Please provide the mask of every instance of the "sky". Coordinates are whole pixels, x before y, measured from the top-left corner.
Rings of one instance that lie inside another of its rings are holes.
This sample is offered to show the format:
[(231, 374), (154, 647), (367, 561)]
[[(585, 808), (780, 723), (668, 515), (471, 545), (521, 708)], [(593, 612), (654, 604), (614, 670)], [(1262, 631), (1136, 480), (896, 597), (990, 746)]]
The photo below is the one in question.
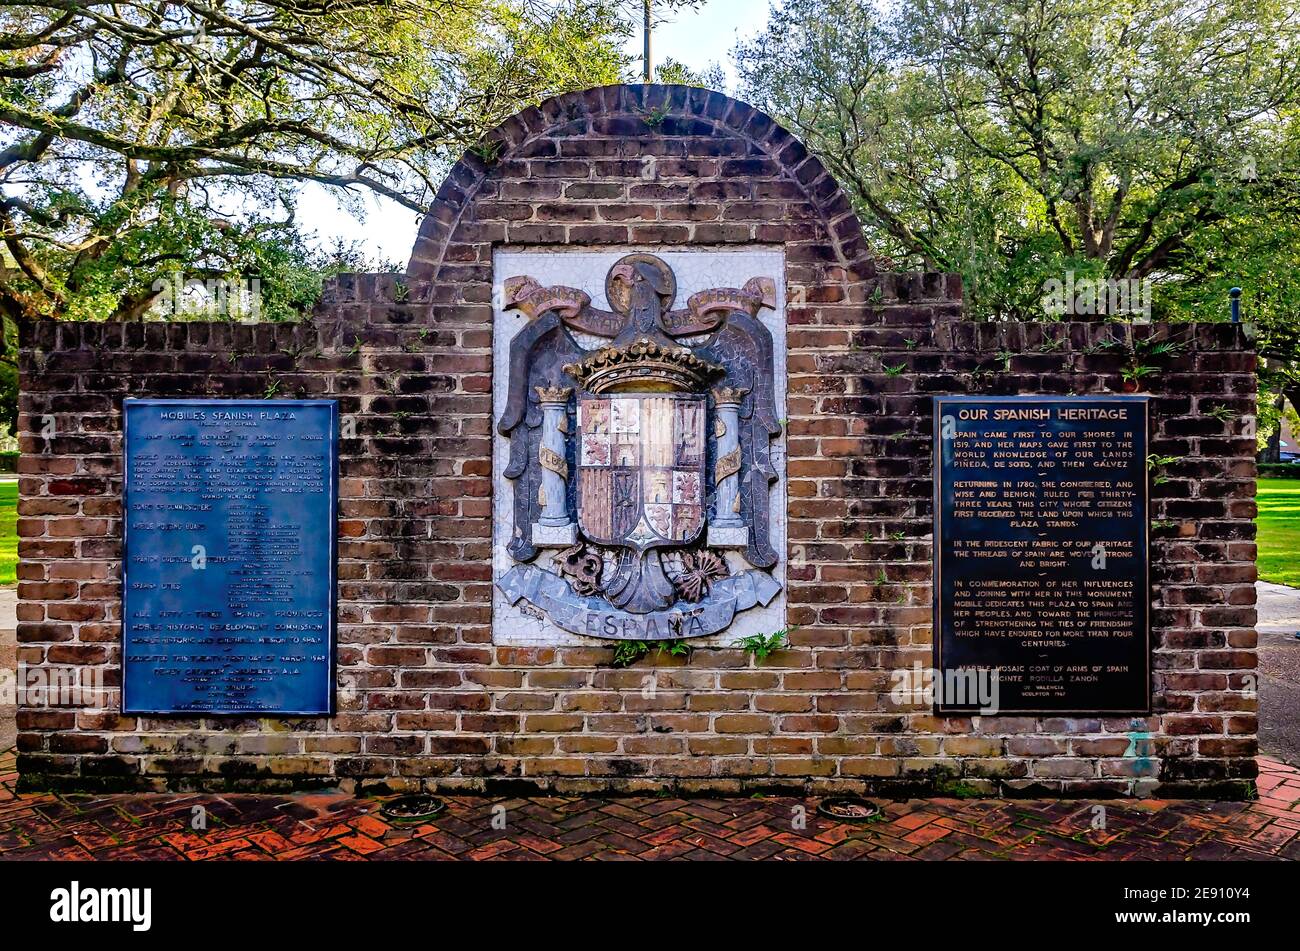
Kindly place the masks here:
[[(316, 245), (329, 248), (341, 240), (348, 243), (359, 242), (369, 257), (404, 268), (418, 232), (419, 216), (388, 199), (367, 193), (364, 197), (366, 219), (360, 222), (340, 206), (328, 188), (308, 183), (302, 186), (298, 220), (306, 230), (314, 232)], [(671, 21), (657, 26), (653, 35), (653, 59), (660, 63), (668, 57), (701, 72), (716, 63), (722, 65), (730, 85), (736, 79), (728, 54), (738, 40), (749, 38), (762, 30), (768, 20), (769, 0), (708, 0), (701, 9), (673, 14)], [(639, 27), (627, 43), (627, 52), (636, 58), (638, 71), (643, 41)]]

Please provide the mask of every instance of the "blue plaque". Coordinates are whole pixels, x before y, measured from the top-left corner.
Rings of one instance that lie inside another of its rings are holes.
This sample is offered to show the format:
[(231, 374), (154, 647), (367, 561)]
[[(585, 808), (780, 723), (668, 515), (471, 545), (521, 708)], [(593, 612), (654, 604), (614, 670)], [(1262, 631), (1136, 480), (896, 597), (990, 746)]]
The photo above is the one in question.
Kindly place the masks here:
[(935, 397), (935, 628), (935, 706), (940, 713), (1145, 713), (1150, 710), (1149, 583), (1147, 527), (1147, 398), (1139, 396), (1017, 397)]
[(337, 403), (327, 400), (126, 399), (124, 403), (123, 712), (137, 714), (189, 714), (320, 715), (332, 713), (336, 575)]

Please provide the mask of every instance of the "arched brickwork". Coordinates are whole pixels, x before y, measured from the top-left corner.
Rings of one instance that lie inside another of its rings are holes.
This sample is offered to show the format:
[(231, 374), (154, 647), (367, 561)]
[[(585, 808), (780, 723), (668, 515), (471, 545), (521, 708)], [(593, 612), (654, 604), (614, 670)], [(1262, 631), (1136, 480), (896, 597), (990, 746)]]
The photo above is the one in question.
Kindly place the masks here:
[[(487, 282), (493, 244), (591, 246), (780, 244), (787, 247), (793, 283), (853, 285), (872, 279), (878, 270), (851, 205), (833, 178), (801, 142), (761, 111), (715, 91), (672, 85), (618, 85), (565, 94), (517, 114), (489, 135), (482, 149), (467, 154), (450, 172), (421, 228), (406, 272), (412, 281), (462, 282), (475, 273)], [(463, 300), (444, 303), (472, 302), (479, 289), (470, 282)]]

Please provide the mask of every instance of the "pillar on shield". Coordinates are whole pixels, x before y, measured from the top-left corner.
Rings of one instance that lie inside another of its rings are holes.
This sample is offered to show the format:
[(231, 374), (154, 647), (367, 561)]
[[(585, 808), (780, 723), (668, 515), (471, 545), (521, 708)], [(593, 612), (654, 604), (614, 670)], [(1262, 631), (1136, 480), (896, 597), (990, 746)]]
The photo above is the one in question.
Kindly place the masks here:
[(741, 516), (740, 476), (741, 456), (739, 417), (740, 406), (749, 391), (743, 388), (719, 387), (712, 391), (715, 404), (714, 437), (715, 441), (714, 504), (708, 528), (708, 545), (718, 547), (746, 547), (748, 543), (748, 529)]
[(536, 387), (543, 416), (541, 442), (539, 448), (539, 459), (542, 470), (542, 483), (539, 489), (538, 500), (542, 510), (539, 519), (533, 526), (533, 543), (540, 546), (559, 545), (569, 546), (576, 542), (576, 526), (570, 517), (567, 501), (568, 466), (567, 461), (567, 411), (571, 387)]

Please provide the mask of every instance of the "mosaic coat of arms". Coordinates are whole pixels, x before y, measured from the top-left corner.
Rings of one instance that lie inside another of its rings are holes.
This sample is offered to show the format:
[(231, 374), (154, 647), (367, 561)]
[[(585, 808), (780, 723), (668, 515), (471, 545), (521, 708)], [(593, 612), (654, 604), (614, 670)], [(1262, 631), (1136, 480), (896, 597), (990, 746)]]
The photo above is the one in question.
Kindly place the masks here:
[(512, 605), (525, 600), (565, 631), (604, 638), (649, 639), (705, 636), (725, 629), (739, 611), (772, 601), (781, 588), (770, 572), (778, 560), (769, 532), (769, 492), (778, 475), (771, 461), (771, 440), (780, 434), (774, 399), (773, 341), (757, 314), (775, 306), (775, 285), (767, 278), (752, 278), (741, 288), (718, 288), (697, 293), (675, 310), (676, 278), (666, 262), (650, 254), (630, 254), (614, 265), (605, 278), (610, 311), (594, 308), (583, 290), (544, 285), (525, 275), (505, 281), (506, 306), (530, 318), (510, 344), (508, 397), (497, 430), (511, 441), (505, 476), (514, 481), (514, 524), (507, 552), (515, 564), (497, 583)]

